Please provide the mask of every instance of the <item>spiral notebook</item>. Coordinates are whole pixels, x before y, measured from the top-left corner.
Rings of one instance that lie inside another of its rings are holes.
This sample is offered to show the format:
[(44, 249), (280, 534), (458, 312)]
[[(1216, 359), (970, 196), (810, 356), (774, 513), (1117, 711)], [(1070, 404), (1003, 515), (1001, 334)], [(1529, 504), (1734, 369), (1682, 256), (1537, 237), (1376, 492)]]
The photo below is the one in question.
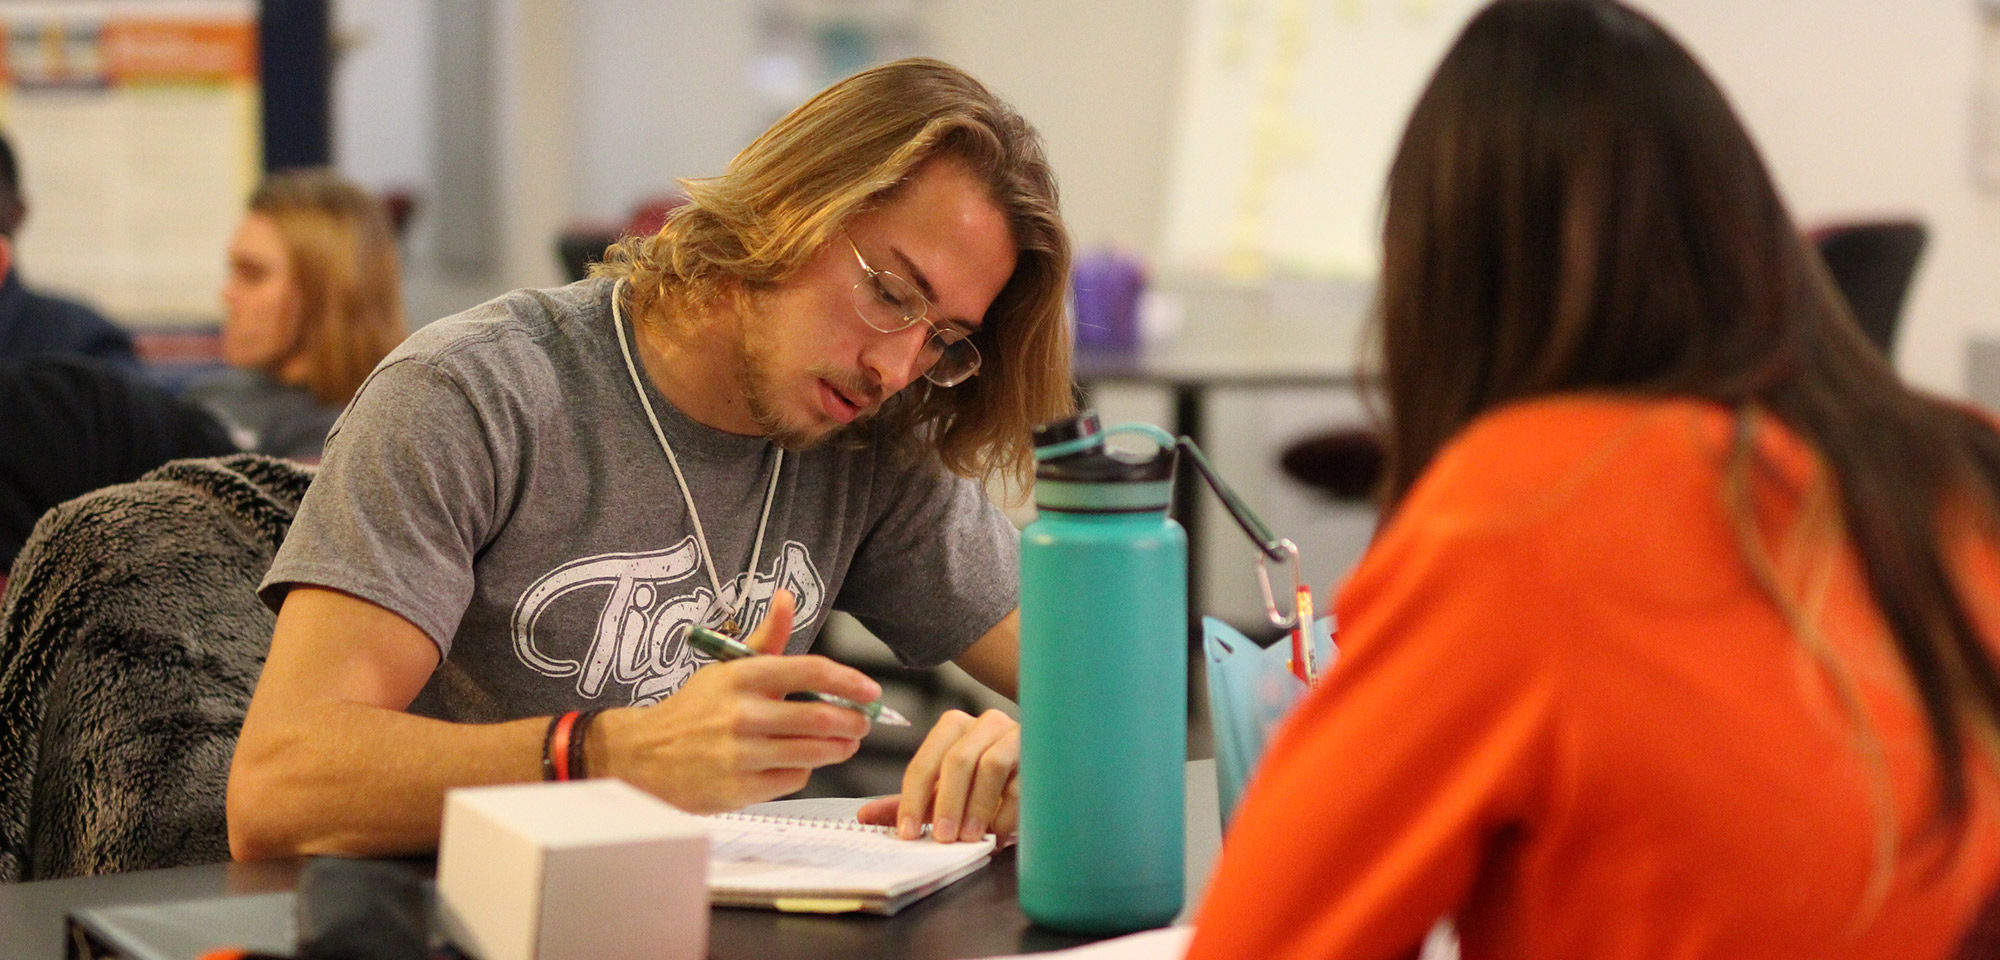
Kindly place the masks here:
[(854, 820), (852, 811), (862, 800), (765, 803), (742, 812), (710, 816), (709, 890), (715, 905), (774, 908), (786, 912), (834, 913), (861, 912), (888, 915), (976, 871), (990, 860), (996, 844), (993, 839), (945, 844), (926, 839), (901, 841), (891, 828), (865, 825)]

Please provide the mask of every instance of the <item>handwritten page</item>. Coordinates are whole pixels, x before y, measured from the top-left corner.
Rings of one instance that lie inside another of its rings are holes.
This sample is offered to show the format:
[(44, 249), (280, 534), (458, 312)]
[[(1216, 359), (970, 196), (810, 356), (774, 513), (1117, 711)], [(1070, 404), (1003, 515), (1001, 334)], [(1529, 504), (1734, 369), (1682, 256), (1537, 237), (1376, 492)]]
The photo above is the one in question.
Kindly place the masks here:
[(840, 897), (892, 901), (909, 892), (932, 889), (985, 863), (996, 846), (991, 838), (979, 842), (943, 844), (927, 839), (903, 841), (886, 828), (869, 827), (855, 822), (807, 821), (728, 813), (710, 818), (709, 887), (720, 903), (733, 898)]

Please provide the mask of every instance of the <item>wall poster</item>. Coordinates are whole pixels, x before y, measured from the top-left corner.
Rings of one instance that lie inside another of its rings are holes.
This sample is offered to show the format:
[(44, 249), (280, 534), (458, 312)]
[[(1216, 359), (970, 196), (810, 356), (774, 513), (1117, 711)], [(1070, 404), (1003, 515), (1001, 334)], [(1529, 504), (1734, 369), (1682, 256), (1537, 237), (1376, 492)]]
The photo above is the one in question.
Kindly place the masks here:
[(18, 260), (29, 283), (86, 300), (129, 328), (209, 326), (217, 321), (226, 244), (260, 170), (257, 10), (254, 0), (0, 0), (0, 118), (17, 152), (29, 214), (17, 239)]

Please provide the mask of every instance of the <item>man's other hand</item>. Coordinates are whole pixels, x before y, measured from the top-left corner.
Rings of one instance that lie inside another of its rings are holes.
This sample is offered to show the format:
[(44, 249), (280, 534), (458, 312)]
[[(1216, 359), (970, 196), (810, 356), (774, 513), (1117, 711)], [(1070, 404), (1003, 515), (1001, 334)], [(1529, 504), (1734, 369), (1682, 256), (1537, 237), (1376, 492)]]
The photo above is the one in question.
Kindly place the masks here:
[(925, 823), (933, 824), (933, 835), (942, 842), (977, 840), (989, 832), (1008, 837), (1018, 831), (1019, 807), (1018, 771), (1020, 752), (1019, 724), (1000, 710), (992, 709), (975, 718), (958, 709), (945, 712), (908, 765), (900, 796), (879, 798), (864, 805), (857, 814), (862, 823), (895, 826), (903, 839), (916, 839)]

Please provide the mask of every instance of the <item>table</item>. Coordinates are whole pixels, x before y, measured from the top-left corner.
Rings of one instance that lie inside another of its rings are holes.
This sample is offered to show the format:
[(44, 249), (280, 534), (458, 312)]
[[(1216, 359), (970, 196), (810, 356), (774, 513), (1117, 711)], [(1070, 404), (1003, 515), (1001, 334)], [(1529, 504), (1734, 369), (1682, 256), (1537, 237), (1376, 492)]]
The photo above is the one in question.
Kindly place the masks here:
[[(711, 912), (710, 957), (714, 960), (819, 960), (949, 960), (1051, 950), (1090, 942), (1094, 937), (1068, 935), (1034, 927), (1020, 911), (1016, 898), (1016, 851), (1002, 850), (988, 867), (890, 917), (797, 915), (757, 909), (717, 908)], [(9, 958), (52, 960), (62, 955), (64, 917), (78, 907), (199, 899), (232, 894), (282, 893), (295, 889), (303, 860), (230, 863), (0, 886), (0, 944)], [(1220, 844), (1214, 761), (1198, 760), (1188, 763), (1188, 896), (1190, 909), (1198, 903)]]

